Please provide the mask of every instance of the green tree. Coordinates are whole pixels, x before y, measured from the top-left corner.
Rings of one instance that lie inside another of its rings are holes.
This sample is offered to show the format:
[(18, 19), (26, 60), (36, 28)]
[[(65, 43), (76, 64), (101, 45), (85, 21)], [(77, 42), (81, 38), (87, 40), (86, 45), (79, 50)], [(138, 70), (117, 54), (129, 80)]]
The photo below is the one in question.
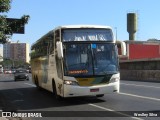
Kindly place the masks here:
[(29, 15), (25, 15), (23, 16), (19, 19), (11, 19), (7, 18), (7, 16), (6, 15), (2, 15), (2, 13), (8, 12), (10, 10), (11, 6), (10, 3), (11, 5), (11, 0), (0, 0), (0, 14), (1, 12), (0, 19), (0, 44), (3, 44), (7, 42), (7, 38), (13, 35), (13, 33), (17, 32), (16, 33), (18, 32), (16, 31), (21, 31), (21, 29), (24, 29), (24, 25), (27, 24), (30, 17)]

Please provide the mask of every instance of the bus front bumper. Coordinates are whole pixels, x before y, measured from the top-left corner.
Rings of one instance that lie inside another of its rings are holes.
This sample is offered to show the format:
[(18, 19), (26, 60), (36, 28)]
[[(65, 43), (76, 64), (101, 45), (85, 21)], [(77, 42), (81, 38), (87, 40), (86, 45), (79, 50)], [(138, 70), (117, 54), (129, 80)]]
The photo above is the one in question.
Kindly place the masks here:
[(116, 82), (103, 85), (89, 86), (80, 86), (68, 85), (64, 84), (64, 97), (71, 97), (86, 96), (100, 95), (103, 94), (118, 93), (119, 93), (120, 85), (119, 81)]

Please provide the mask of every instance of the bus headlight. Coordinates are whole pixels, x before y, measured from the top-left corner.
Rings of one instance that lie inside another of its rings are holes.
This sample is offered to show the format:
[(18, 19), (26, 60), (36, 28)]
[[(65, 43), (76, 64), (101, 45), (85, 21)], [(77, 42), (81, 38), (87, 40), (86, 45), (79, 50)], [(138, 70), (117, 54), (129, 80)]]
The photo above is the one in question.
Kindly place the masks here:
[(120, 79), (121, 78), (117, 77), (115, 78), (111, 78), (110, 83), (118, 82)]
[(64, 83), (64, 84), (69, 85), (79, 85), (78, 82), (69, 80), (65, 80)]

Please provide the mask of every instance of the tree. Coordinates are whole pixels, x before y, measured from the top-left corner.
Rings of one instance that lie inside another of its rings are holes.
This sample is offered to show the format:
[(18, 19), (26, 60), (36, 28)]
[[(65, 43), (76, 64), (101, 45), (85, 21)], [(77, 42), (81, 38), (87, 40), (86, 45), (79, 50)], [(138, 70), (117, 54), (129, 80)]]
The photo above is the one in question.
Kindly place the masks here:
[[(8, 19), (6, 15), (0, 15), (0, 44), (3, 44), (7, 42), (7, 38), (8, 38), (14, 34), (12, 33), (24, 33), (24, 25), (27, 24), (30, 17), (29, 15), (25, 15), (20, 18), (20, 19), (9, 18)], [(10, 7), (11, 1), (12, 0), (0, 0), (0, 13), (8, 12), (10, 10), (11, 6)]]

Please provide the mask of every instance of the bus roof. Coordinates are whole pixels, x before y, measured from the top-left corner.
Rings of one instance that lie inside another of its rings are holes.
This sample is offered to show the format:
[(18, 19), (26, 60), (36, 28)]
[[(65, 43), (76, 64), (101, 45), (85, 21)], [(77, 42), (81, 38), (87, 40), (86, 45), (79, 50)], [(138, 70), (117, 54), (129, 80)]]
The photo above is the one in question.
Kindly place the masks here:
[(74, 28), (101, 28), (108, 29), (106, 28), (111, 29), (111, 27), (110, 26), (98, 25), (65, 25), (63, 26), (59, 26), (54, 29), (54, 30), (61, 29)]
[(61, 25), (63, 26), (59, 26), (50, 31), (46, 34), (43, 36), (38, 40), (34, 43), (33, 44), (31, 47), (31, 49), (39, 42), (44, 38), (49, 35), (50, 35), (55, 31), (59, 29), (70, 29), (74, 28), (72, 29), (77, 28), (96, 28), (109, 29), (113, 29), (109, 26), (101, 25)]

